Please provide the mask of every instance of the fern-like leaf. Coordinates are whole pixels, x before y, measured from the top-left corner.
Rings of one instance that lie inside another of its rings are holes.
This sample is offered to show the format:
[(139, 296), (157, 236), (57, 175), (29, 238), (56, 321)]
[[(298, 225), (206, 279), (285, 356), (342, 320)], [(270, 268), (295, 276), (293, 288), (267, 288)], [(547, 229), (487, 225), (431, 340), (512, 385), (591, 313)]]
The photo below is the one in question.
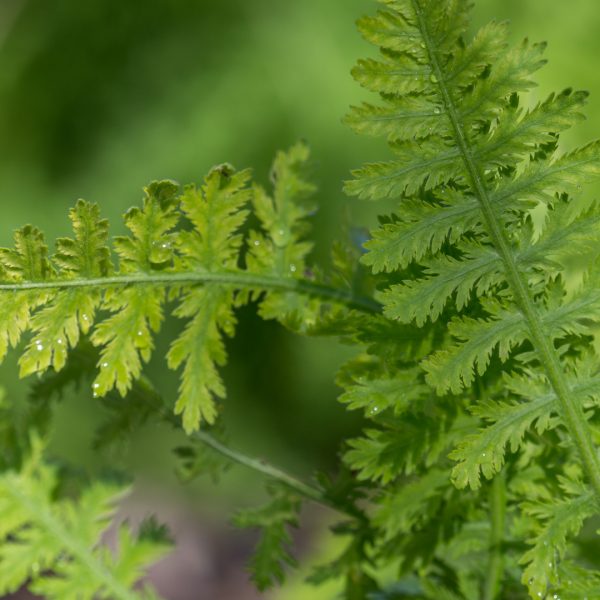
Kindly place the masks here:
[(114, 505), (123, 495), (123, 490), (97, 483), (84, 492), (78, 502), (55, 499), (57, 480), (55, 470), (41, 462), (39, 443), (35, 443), (33, 456), (20, 471), (7, 471), (0, 478), (0, 535), (2, 542), (0, 549), (0, 593), (14, 592), (28, 581), (30, 591), (46, 598), (59, 600), (76, 600), (100, 597), (128, 600), (157, 599), (156, 593), (147, 588), (137, 591), (134, 586), (142, 576), (148, 565), (161, 558), (167, 549), (167, 545), (142, 538), (136, 539), (126, 527), (119, 528), (118, 549), (115, 554), (101, 544), (100, 537), (114, 515)]
[(292, 541), (289, 531), (289, 527), (297, 527), (300, 502), (294, 493), (282, 487), (271, 488), (272, 500), (265, 506), (256, 510), (249, 509), (238, 512), (234, 519), (235, 526), (245, 528), (258, 528), (262, 530), (261, 535), (254, 552), (250, 565), (253, 580), (256, 584), (259, 590), (264, 590), (284, 580), (285, 576), (284, 565), (295, 566), (296, 562), (289, 552), (288, 547)]

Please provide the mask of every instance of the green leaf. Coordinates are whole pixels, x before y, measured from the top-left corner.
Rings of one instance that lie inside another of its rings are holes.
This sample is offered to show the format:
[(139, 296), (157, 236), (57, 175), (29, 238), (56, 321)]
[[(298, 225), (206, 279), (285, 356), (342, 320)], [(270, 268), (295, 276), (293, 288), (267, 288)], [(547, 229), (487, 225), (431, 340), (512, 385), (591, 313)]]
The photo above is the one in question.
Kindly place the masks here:
[(57, 482), (55, 470), (41, 463), (38, 444), (33, 456), (20, 472), (12, 471), (5, 472), (0, 479), (0, 593), (13, 592), (28, 582), (31, 591), (51, 600), (79, 600), (83, 598), (105, 597), (126, 600), (157, 598), (151, 591), (135, 591), (133, 587), (148, 566), (162, 557), (167, 549), (165, 544), (134, 538), (124, 527), (120, 529), (118, 551), (114, 554), (101, 544), (100, 536), (109, 524), (115, 512), (114, 504), (123, 496), (124, 491), (97, 483), (88, 488), (78, 501), (55, 499), (55, 490)]
[[(37, 229), (28, 225), (16, 231), (14, 237), (15, 245), (14, 249), (0, 248), (0, 265), (4, 279), (10, 282), (35, 281), (42, 281), (51, 276), (51, 269), (43, 234)], [(25, 331), (30, 327), (31, 314), (39, 305), (43, 304), (48, 300), (49, 294), (45, 291), (30, 290), (22, 293), (15, 293), (11, 291), (0, 291), (0, 360), (4, 359), (8, 350), (9, 346), (16, 347)]]
[(447, 471), (438, 469), (432, 468), (426, 474), (408, 483), (404, 482), (387, 491), (379, 501), (377, 510), (374, 516), (374, 523), (383, 530), (385, 539), (389, 540), (401, 534), (410, 534), (412, 528), (418, 525), (424, 515), (430, 515), (436, 512), (435, 505), (441, 503), (443, 493), (450, 485)]
[[(153, 349), (153, 334), (158, 332), (163, 318), (163, 306), (166, 292), (163, 287), (138, 285), (120, 289), (110, 290), (105, 294), (103, 308), (113, 313), (97, 327), (92, 336), (93, 343), (101, 348), (98, 364), (100, 370), (93, 384), (95, 396), (103, 396), (115, 387), (123, 397), (142, 372), (142, 363), (148, 361)], [(170, 267), (174, 259), (173, 248), (176, 236), (172, 231), (180, 218), (177, 212), (177, 186), (170, 181), (152, 182), (146, 189), (142, 208), (132, 208), (125, 215), (125, 222), (132, 235), (128, 237), (122, 236), (115, 239), (115, 247), (120, 260), (119, 265), (120, 273), (150, 273)]]
[(292, 541), (288, 528), (298, 527), (298, 515), (300, 508), (300, 502), (293, 492), (281, 487), (269, 489), (272, 499), (267, 505), (258, 509), (248, 509), (238, 512), (234, 518), (234, 525), (243, 528), (260, 528), (261, 536), (256, 546), (250, 564), (252, 578), (259, 590), (263, 591), (278, 583), (282, 583), (285, 578), (285, 565), (295, 566), (296, 562), (289, 552), (288, 548)]
[[(310, 153), (306, 145), (301, 142), (286, 152), (278, 152), (271, 171), (273, 190), (272, 198), (261, 186), (255, 186), (253, 192), (254, 211), (259, 220), (262, 231), (252, 231), (249, 237), (246, 261), (248, 270), (273, 276), (282, 279), (303, 279), (307, 270), (307, 258), (314, 245), (305, 238), (311, 227), (307, 220), (317, 209), (311, 199), (316, 188), (307, 178), (306, 174)], [(260, 303), (259, 312), (264, 319), (278, 319), (295, 328), (295, 324), (302, 329), (315, 323), (320, 303), (305, 296), (295, 293), (276, 292), (266, 290)]]
[(504, 281), (503, 266), (496, 252), (487, 247), (462, 248), (463, 254), (460, 259), (446, 257), (429, 260), (424, 263), (426, 279), (410, 280), (391, 287), (380, 296), (386, 317), (406, 323), (414, 320), (418, 326), (422, 326), (428, 318), (434, 321), (438, 319), (450, 298), (454, 296), (454, 301), (458, 310), (465, 307), (473, 296), (483, 296), (491, 287)]
[(562, 485), (569, 497), (551, 502), (526, 502), (523, 507), (524, 512), (537, 522), (531, 548), (525, 553), (521, 561), (526, 566), (522, 576), (522, 583), (526, 585), (532, 597), (544, 597), (549, 587), (560, 583), (558, 567), (558, 563), (567, 551), (567, 537), (579, 533), (585, 519), (597, 513), (597, 503), (592, 493), (580, 483), (562, 479)]
[(427, 381), (441, 394), (446, 392), (459, 393), (463, 388), (472, 385), (476, 374), (482, 375), (489, 365), (492, 354), (496, 348), (501, 361), (507, 361), (513, 348), (523, 342), (528, 337), (523, 315), (515, 311), (494, 308), (492, 318), (488, 320), (461, 317), (452, 321), (449, 328), (450, 333), (457, 343), (446, 350), (441, 350), (433, 354), (422, 363), (427, 373)]
[[(58, 371), (64, 366), (69, 348), (76, 347), (81, 334), (87, 334), (95, 320), (95, 313), (101, 301), (101, 294), (99, 290), (89, 291), (73, 288), (57, 292), (52, 299), (52, 303), (44, 307), (33, 316), (30, 323), (33, 337), (19, 361), (21, 377), (37, 372), (43, 372), (51, 366)], [(108, 221), (101, 219), (98, 206), (80, 200), (70, 212), (70, 217), (73, 226), (74, 238), (62, 238), (58, 240), (54, 262), (59, 268), (59, 276), (66, 279), (89, 278), (98, 278), (107, 276), (112, 269), (109, 250), (107, 246), (108, 232)]]
[[(189, 433), (198, 429), (201, 421), (213, 423), (217, 415), (214, 396), (225, 397), (225, 388), (216, 367), (226, 364), (226, 354), (222, 335), (233, 335), (236, 321), (233, 312), (234, 293), (232, 287), (215, 285), (206, 288), (196, 287), (184, 287), (182, 299), (174, 312), (175, 316), (189, 319), (182, 333), (172, 344), (167, 356), (169, 368), (177, 369), (183, 366), (182, 379), (175, 408), (176, 414), (181, 414), (184, 429)], [(179, 234), (177, 249), (181, 252), (183, 265), (187, 268), (213, 271), (221, 269), (236, 271), (242, 238), (238, 231), (249, 213), (243, 208), (250, 198), (251, 192), (246, 187), (249, 177), (249, 171), (234, 173), (230, 166), (225, 165), (214, 169), (207, 177), (201, 190), (191, 187), (186, 188), (181, 201), (184, 212), (195, 228), (190, 231), (184, 231)]]

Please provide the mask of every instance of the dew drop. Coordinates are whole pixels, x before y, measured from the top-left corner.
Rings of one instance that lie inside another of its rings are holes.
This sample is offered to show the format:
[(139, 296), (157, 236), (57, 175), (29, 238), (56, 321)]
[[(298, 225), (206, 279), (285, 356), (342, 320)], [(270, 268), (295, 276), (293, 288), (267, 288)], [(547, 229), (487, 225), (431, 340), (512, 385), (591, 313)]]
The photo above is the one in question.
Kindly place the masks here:
[(548, 565), (549, 568), (552, 568), (553, 567), (553, 563), (551, 562), (549, 562)]
[(379, 407), (377, 406), (373, 406), (370, 411), (370, 415), (376, 415), (379, 411)]
[(436, 106), (437, 107), (434, 107), (433, 111), (435, 114), (439, 114), (441, 113), (441, 109), (440, 108)]
[(81, 316), (81, 318), (84, 322), (88, 322), (89, 320), (89, 318), (87, 314), (83, 313)]
[(540, 597), (541, 599), (542, 595), (542, 592), (538, 592), (537, 594), (539, 598)]
[(100, 385), (99, 383), (94, 383), (92, 387), (94, 388), (92, 389), (97, 389), (101, 386)]
[(95, 392), (93, 392), (93, 398), (98, 398), (98, 394)]
[(293, 274), (294, 273), (298, 270), (297, 269), (296, 265), (292, 264), (290, 266), (290, 270)]
[(101, 365), (102, 368), (107, 368), (108, 366), (108, 362), (102, 362)]
[(63, 342), (62, 338), (59, 338), (56, 340), (58, 345), (62, 345), (63, 343)]
[(482, 453), (482, 457), (486, 457), (486, 453), (484, 453), (486, 452)]
[(433, 83), (438, 83), (438, 80), (435, 74), (432, 73), (430, 76), (430, 81)]
[(260, 246), (260, 241), (258, 240), (254, 240), (253, 244), (257, 247)]
[(137, 336), (141, 337), (142, 335), (143, 337), (143, 332), (140, 330), (137, 331)]
[(161, 244), (161, 248), (165, 249), (169, 249), (171, 247), (170, 243), (165, 242)]
[(43, 345), (40, 340), (36, 340), (34, 343), (38, 351), (42, 351), (43, 349)]

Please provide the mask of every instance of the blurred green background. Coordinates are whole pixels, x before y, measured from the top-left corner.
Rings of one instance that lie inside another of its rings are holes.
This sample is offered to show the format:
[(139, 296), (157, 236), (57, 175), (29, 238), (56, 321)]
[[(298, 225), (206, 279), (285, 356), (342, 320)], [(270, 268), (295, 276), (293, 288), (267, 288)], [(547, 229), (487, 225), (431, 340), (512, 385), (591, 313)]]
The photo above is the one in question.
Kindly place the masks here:
[[(373, 52), (355, 33), (354, 19), (375, 7), (366, 0), (144, 0), (0, 0), (0, 245), (10, 244), (12, 230), (28, 221), (44, 227), (50, 239), (68, 233), (67, 209), (80, 197), (98, 202), (111, 221), (113, 234), (122, 233), (119, 216), (141, 198), (141, 188), (152, 179), (171, 178), (183, 182), (198, 181), (213, 164), (228, 161), (239, 167), (253, 166), (258, 180), (266, 183), (269, 165), (274, 153), (301, 138), (311, 143), (321, 209), (315, 219), (317, 260), (326, 261), (330, 242), (350, 226), (371, 226), (377, 207), (345, 199), (340, 185), (350, 169), (365, 160), (386, 156), (381, 142), (357, 138), (339, 122), (348, 105), (367, 97), (348, 75), (355, 59)], [(231, 531), (226, 522), (231, 508), (261, 500), (262, 481), (237, 468), (216, 488), (208, 480), (183, 488), (172, 474), (171, 446), (181, 440), (161, 428), (147, 428), (121, 453), (99, 457), (90, 450), (89, 440), (101, 413), (88, 392), (78, 391), (60, 409), (52, 448), (58, 456), (81, 458), (89, 471), (110, 467), (134, 469), (142, 490), (132, 501), (132, 512), (156, 511), (184, 535), (180, 559), (156, 570), (160, 588), (168, 599), (209, 598), (213, 600), (255, 598), (240, 565), (250, 550), (252, 538)], [(251, 309), (242, 311), (238, 337), (229, 345), (231, 361), (225, 372), (229, 393), (223, 416), (235, 446), (308, 476), (315, 468), (332, 468), (339, 440), (356, 432), (361, 423), (337, 404), (333, 375), (349, 351), (329, 341), (298, 339), (275, 325), (258, 322)], [(592, 91), (587, 122), (568, 135), (567, 144), (581, 143), (600, 134), (600, 36), (600, 8), (594, 0), (549, 3), (545, 0), (479, 0), (474, 11), (474, 23), (511, 19), (513, 39), (547, 40), (549, 65), (542, 73), (532, 101), (568, 86)], [(168, 322), (150, 371), (163, 393), (173, 396), (177, 378), (164, 369), (160, 355), (177, 324)], [(304, 552), (323, 553), (319, 532), (329, 516), (308, 513), (311, 535), (299, 539)], [(15, 361), (9, 359), (1, 369), (2, 383), (15, 398), (24, 398), (28, 386), (15, 380)], [(319, 597), (293, 583), (270, 597), (282, 600)]]

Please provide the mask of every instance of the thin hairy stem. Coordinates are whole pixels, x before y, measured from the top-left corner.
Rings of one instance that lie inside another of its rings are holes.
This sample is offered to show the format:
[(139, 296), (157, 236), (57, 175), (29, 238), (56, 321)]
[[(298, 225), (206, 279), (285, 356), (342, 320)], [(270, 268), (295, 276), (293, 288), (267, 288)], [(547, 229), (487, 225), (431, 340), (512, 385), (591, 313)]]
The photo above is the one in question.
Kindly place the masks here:
[(501, 586), (504, 567), (502, 548), (505, 524), (506, 502), (506, 489), (503, 475), (500, 473), (495, 476), (492, 482), (490, 490), (490, 519), (491, 525), (489, 555), (489, 559), (484, 587), (484, 591), (483, 600), (494, 600), (498, 597)]
[(419, 20), (419, 26), (443, 100), (444, 106), (452, 127), (455, 139), (473, 190), (479, 202), (488, 234), (495, 249), (503, 263), (507, 281), (513, 293), (515, 304), (523, 315), (529, 331), (531, 341), (538, 354), (540, 362), (555, 393), (567, 428), (579, 453), (587, 474), (598, 498), (600, 499), (600, 461), (592, 440), (590, 429), (580, 404), (575, 401), (566, 382), (558, 354), (550, 337), (545, 330), (530, 291), (518, 267), (506, 236), (506, 232), (495, 213), (480, 165), (476, 161), (470, 144), (465, 133), (455, 104), (446, 83), (436, 48), (429, 33), (426, 20), (418, 0), (412, 0), (414, 8)]
[[(349, 510), (339, 506), (327, 496), (324, 490), (319, 487), (305, 483), (305, 482), (262, 459), (251, 457), (227, 446), (205, 431), (196, 431), (189, 437), (206, 445), (231, 461), (251, 469), (271, 479), (278, 481), (297, 492), (304, 497), (353, 518), (363, 519), (365, 515), (358, 509)], [(180, 430), (179, 420), (172, 412), (165, 410), (163, 401), (148, 377), (142, 376), (138, 381), (141, 392), (166, 422)]]
[(360, 516), (360, 513), (351, 512), (338, 506), (335, 502), (331, 501), (323, 490), (315, 486), (310, 485), (291, 475), (262, 459), (250, 457), (223, 444), (206, 432), (200, 431), (192, 434), (192, 438), (203, 443), (230, 460), (253, 470), (271, 479), (278, 481), (308, 499), (351, 517), (356, 518)]
[(357, 296), (352, 291), (329, 286), (305, 279), (279, 278), (266, 275), (259, 275), (238, 271), (207, 272), (202, 270), (172, 273), (167, 272), (146, 274), (138, 273), (95, 278), (58, 279), (45, 281), (0, 282), (0, 291), (17, 291), (52, 289), (87, 288), (97, 288), (136, 285), (154, 285), (171, 286), (191, 284), (215, 284), (230, 285), (239, 288), (294, 292), (335, 301), (354, 309), (370, 313), (380, 313), (381, 305), (370, 297)]

